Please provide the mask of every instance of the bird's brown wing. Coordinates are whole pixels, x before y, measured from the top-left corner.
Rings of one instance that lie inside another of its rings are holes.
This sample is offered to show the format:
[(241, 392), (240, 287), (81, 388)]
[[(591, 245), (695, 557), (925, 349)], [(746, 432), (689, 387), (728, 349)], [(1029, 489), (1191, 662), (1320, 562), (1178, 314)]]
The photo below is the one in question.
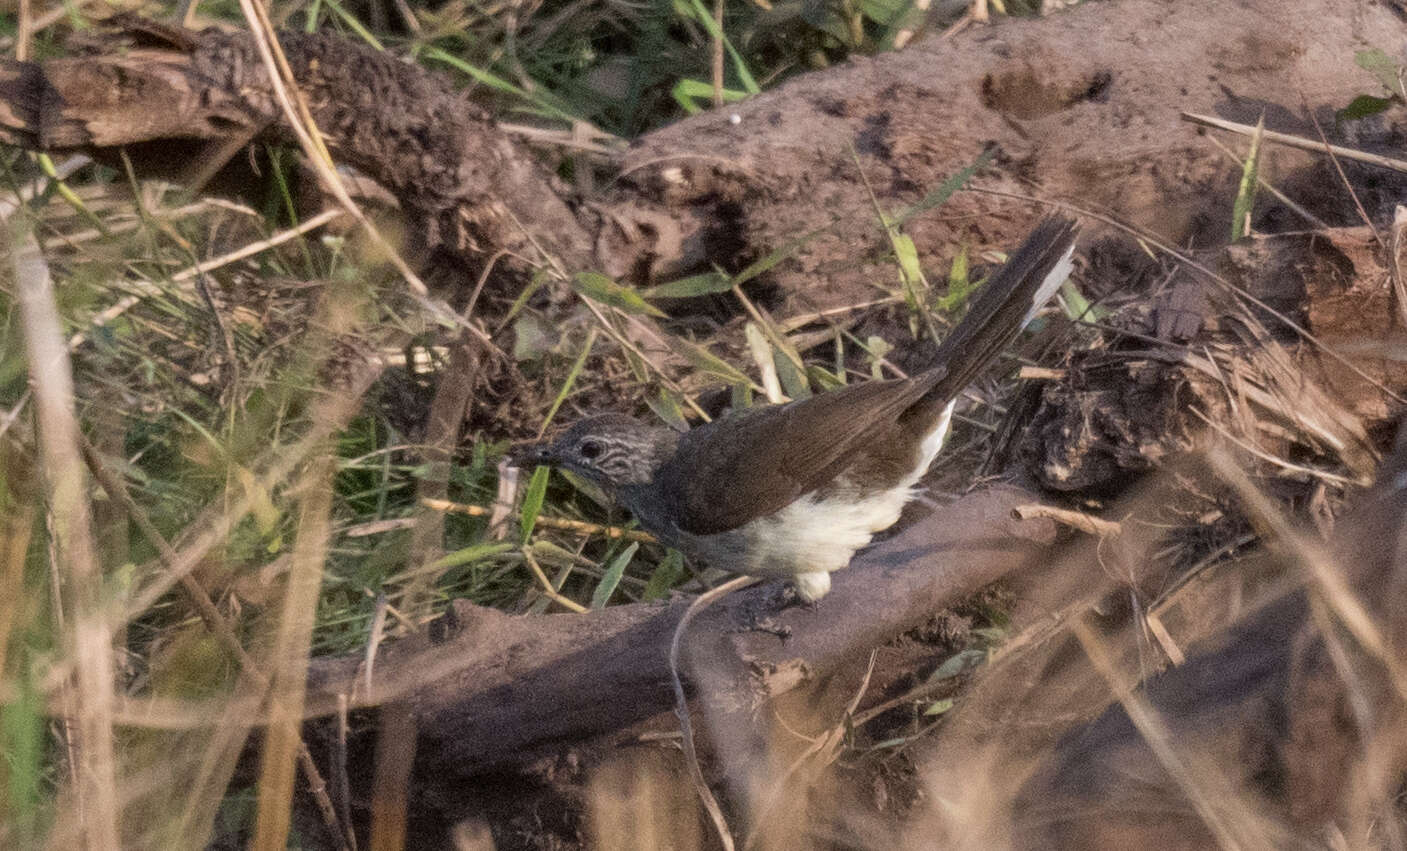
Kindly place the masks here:
[(702, 535), (720, 533), (779, 510), (798, 498), (831, 482), (862, 449), (893, 430), (898, 416), (924, 394), (942, 375), (941, 369), (910, 379), (863, 383), (783, 405), (752, 408), (692, 430), (682, 438), (675, 456), (661, 469), (655, 480), (665, 486), (661, 495), (684, 532)]
[(781, 509), (798, 498), (829, 483), (860, 455), (890, 456), (901, 464), (917, 462), (917, 433), (897, 423), (901, 416), (920, 433), (937, 418), (946, 404), (1019, 333), (1021, 328), (1066, 276), (1077, 224), (1055, 215), (1041, 222), (974, 298), (965, 317), (939, 348), (936, 367), (911, 379), (860, 384), (785, 405), (752, 409), (695, 430), (681, 439), (677, 453), (657, 476), (669, 516), (683, 518), (680, 528), (695, 535), (724, 532)]

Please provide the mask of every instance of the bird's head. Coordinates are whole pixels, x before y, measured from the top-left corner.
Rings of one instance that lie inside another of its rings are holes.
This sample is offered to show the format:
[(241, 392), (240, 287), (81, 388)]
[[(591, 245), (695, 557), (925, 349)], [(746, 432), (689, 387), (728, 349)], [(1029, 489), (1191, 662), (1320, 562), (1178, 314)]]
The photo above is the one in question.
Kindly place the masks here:
[(649, 425), (620, 414), (604, 414), (579, 421), (551, 440), (519, 445), (510, 450), (509, 461), (514, 466), (548, 465), (569, 470), (608, 490), (614, 491), (627, 486), (648, 484), (658, 469), (675, 449), (679, 434), (666, 427)]

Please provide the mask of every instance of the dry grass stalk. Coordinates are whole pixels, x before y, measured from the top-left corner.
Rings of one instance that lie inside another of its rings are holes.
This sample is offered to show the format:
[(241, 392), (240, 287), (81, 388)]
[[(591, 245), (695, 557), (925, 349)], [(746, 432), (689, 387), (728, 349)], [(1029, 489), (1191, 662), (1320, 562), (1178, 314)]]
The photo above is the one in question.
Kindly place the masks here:
[(1214, 448), (1207, 452), (1209, 462), (1226, 483), (1232, 487), (1257, 525), (1263, 528), (1306, 572), (1315, 583), (1323, 601), (1362, 648), (1378, 659), (1399, 699), (1407, 704), (1407, 672), (1380, 626), (1348, 584), (1345, 570), (1325, 549), (1298, 532), (1269, 498), (1255, 486), (1226, 450)]
[[(535, 522), (536, 526), (575, 532), (585, 535), (650, 543), (656, 542), (655, 538), (647, 532), (563, 518), (539, 515)], [(477, 505), (453, 503), (449, 501), (424, 498), (420, 500), (421, 504), (430, 509), (447, 513), (470, 516), (489, 517), (495, 516), (498, 509), (497, 505), (492, 509)]]
[[(1401, 160), (1341, 146), (1329, 144), (1325, 142), (1273, 131), (1261, 130), (1264, 141), (1308, 151), (1367, 163), (1400, 172), (1407, 172), (1407, 161)], [(1256, 127), (1210, 116), (1183, 112), (1180, 117), (1188, 122), (1243, 135), (1251, 135), (1256, 132)]]
[[(314, 216), (294, 227), (283, 230), (264, 240), (254, 242), (221, 256), (196, 264), (171, 276), (173, 284), (196, 280), (201, 275), (275, 247), (316, 229), (342, 216), (343, 212), (339, 210), (329, 210)], [(158, 286), (144, 281), (134, 281), (126, 284), (138, 292), (123, 297), (94, 316), (89, 323), (95, 328), (101, 328), (125, 313), (135, 305), (145, 296), (158, 295), (161, 291)], [(71, 336), (68, 342), (69, 350), (75, 350), (89, 339), (91, 331), (81, 331)]]
[(140, 590), (124, 608), (123, 619), (130, 619), (147, 610), (226, 539), (236, 524), (249, 514), (261, 494), (269, 492), (285, 481), (311, 454), (324, 446), (329, 437), (337, 433), (357, 411), (362, 396), (381, 372), (380, 362), (361, 361), (354, 364), (345, 388), (324, 399), (305, 434), (293, 443), (272, 448), (249, 466), (255, 473), (252, 482), (235, 497), (215, 500), (189, 524), (175, 543), (177, 558), (167, 571), (159, 571), (151, 564), (143, 565), (138, 574), (157, 577)]
[(379, 231), (351, 197), (333, 167), (333, 161), (301, 92), (264, 6), (252, 0), (240, 0), (240, 7), (248, 23), (257, 48), (268, 72), (274, 93), (286, 120), (323, 185), (346, 211), (354, 217), (379, 249), (383, 251), (418, 298), (427, 299), (429, 294), (427, 287)]
[[(1204, 416), (1194, 409), (1192, 414), (1267, 462), (1337, 483), (1370, 482), (1378, 459), (1363, 421), (1335, 400), (1333, 396), (1296, 366), (1290, 353), (1271, 337), (1266, 328), (1247, 310), (1238, 310), (1231, 325), (1243, 345), (1204, 347), (1201, 354), (1188, 350), (1175, 353), (1182, 363), (1219, 385), (1222, 391), (1213, 404), (1226, 407), (1233, 415), (1228, 417)], [(1316, 470), (1283, 458), (1260, 447), (1255, 433), (1262, 433), (1273, 439), (1289, 439), (1329, 451), (1354, 474), (1351, 479), (1326, 471)]]
[[(237, 659), (245, 678), (259, 696), (248, 710), (257, 712), (269, 693), (271, 679), (242, 645), (232, 626), (220, 612), (206, 591), (195, 578), (187, 574), (178, 578), (180, 588), (199, 614), (206, 626), (232, 658)], [(141, 507), (134, 503), (119, 481), (106, 467), (86, 439), (82, 446), (85, 461), (112, 501), (118, 503), (147, 539), (157, 549), (168, 568), (178, 556)], [(297, 753), (299, 765), (307, 779), (312, 794), (332, 835), (352, 837), (348, 820), (343, 816), (340, 824), (325, 790), (326, 785), (306, 745), (300, 738)], [(165, 709), (151, 715), (170, 720), (172, 711)], [(230, 698), (227, 705), (233, 709), (240, 701), (236, 698)], [(133, 722), (129, 719), (123, 722), (130, 726)]]
[(273, 652), (273, 677), (269, 708), (269, 721), (263, 747), (254, 848), (275, 849), (286, 847), (290, 822), (296, 755), (302, 746), (301, 733), (307, 668), (318, 595), (329, 538), (333, 472), (335, 467), (328, 450), (311, 459), (300, 481), (301, 498), (297, 534)]
[(84, 847), (103, 849), (119, 848), (117, 778), (112, 725), (114, 670), (110, 623), (101, 598), (103, 576), (97, 556), (74, 406), (73, 377), (49, 271), (26, 219), (12, 224), (11, 246), (16, 295), (23, 327), (49, 506), (51, 558), (64, 572), (54, 593), (62, 597), (67, 623), (66, 647), (74, 662), (74, 680), (63, 688), (68, 698), (70, 743), (75, 759), (72, 781), (78, 812), (65, 814), (78, 822), (56, 828), (57, 835), (81, 836)]
[[(460, 439), (461, 426), (470, 410), (478, 377), (480, 356), (476, 342), (463, 335), (451, 349), (449, 363), (441, 376), (429, 413), (422, 455), (426, 471), (417, 484), (417, 501), (423, 505), (428, 500), (445, 500), (448, 494), (452, 455)], [(413, 530), (408, 559), (411, 564), (429, 564), (442, 556), (445, 527), (444, 513), (425, 508), (419, 511)], [(436, 573), (420, 572), (404, 583), (397, 601), (397, 607), (412, 619), (426, 618), (431, 614), (434, 586), (440, 577)]]
[(1337, 349), (1328, 345), (1294, 319), (1219, 274), (1213, 269), (1153, 233), (1101, 212), (1074, 204), (1039, 199), (1027, 194), (986, 188), (970, 187), (963, 191), (1036, 203), (1105, 224), (1137, 240), (1151, 253), (1153, 249), (1175, 260), (1183, 266), (1194, 271), (1244, 304), (1252, 305), (1275, 319), (1279, 324), (1383, 393), (1386, 398), (1398, 403), (1407, 403), (1407, 399), (1395, 392)]
[(1269, 851), (1277, 846), (1256, 812), (1257, 808), (1218, 767), (1217, 762), (1189, 747), (1189, 743), (1175, 741), (1168, 727), (1144, 697), (1134, 692), (1129, 677), (1119, 672), (1104, 643), (1081, 617), (1071, 623), (1072, 631), (1094, 666), (1112, 689), (1138, 731), (1160, 763), (1184, 794), (1216, 841), (1218, 847), (1227, 851), (1262, 849)]
[(1019, 519), (1047, 518), (1063, 525), (1097, 537), (1107, 537), (1121, 534), (1121, 526), (1116, 522), (1107, 520), (1082, 512), (1041, 504), (1031, 504), (1016, 507), (1013, 511), (1013, 516)]

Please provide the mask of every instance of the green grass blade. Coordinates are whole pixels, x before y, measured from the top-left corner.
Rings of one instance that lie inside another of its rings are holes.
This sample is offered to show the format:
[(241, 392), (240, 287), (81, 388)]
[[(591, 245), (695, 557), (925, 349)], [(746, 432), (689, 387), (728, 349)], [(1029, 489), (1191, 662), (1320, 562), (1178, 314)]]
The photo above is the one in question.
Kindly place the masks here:
[(1071, 280), (1067, 280), (1062, 284), (1060, 292), (1066, 307), (1067, 316), (1071, 319), (1078, 322), (1097, 322), (1107, 317), (1108, 311), (1087, 300)]
[(760, 93), (760, 88), (747, 67), (746, 63), (720, 28), (710, 12), (705, 8), (700, 0), (691, 0), (691, 4), (700, 23), (712, 38), (721, 40), (734, 65), (736, 73), (741, 84), (748, 93), (754, 95)]
[(756, 387), (755, 383), (745, 374), (730, 364), (700, 345), (678, 337), (671, 336), (665, 338), (668, 345), (697, 368), (721, 379), (730, 384), (743, 384)]
[(684, 573), (683, 554), (671, 549), (651, 574), (641, 595), (641, 600), (645, 602), (665, 598)]
[(544, 433), (562, 404), (566, 399), (580, 374), (593, 347), (596, 339), (598, 328), (592, 327), (580, 352), (544, 418), (539, 431), (539, 436)]
[(433, 574), (437, 574), (453, 568), (487, 559), (516, 549), (514, 545), (506, 542), (491, 542), (471, 545), (447, 554), (426, 566), (423, 571)]
[(492, 89), (515, 95), (542, 110), (551, 117), (570, 123), (578, 121), (582, 118), (572, 113), (538, 93), (529, 92), (486, 70), (477, 67), (436, 47), (427, 47), (421, 52), (424, 57), (447, 64), (459, 70)]
[(1233, 206), (1231, 238), (1232, 242), (1238, 241), (1250, 233), (1250, 218), (1258, 185), (1258, 161), (1264, 127), (1264, 117), (1262, 114), (1251, 137), (1249, 149), (1244, 165), (1238, 192)]
[(640, 293), (632, 288), (622, 285), (599, 273), (583, 272), (576, 274), (572, 280), (572, 286), (577, 292), (594, 300), (611, 306), (629, 313), (647, 315), (657, 318), (666, 318), (667, 314), (647, 302)]
[(733, 282), (725, 275), (715, 271), (711, 271), (660, 284), (645, 290), (643, 295), (646, 299), (681, 298), (689, 298), (731, 291)]
[(972, 163), (949, 178), (913, 206), (893, 217), (889, 224), (895, 227), (901, 227), (913, 217), (943, 204), (954, 193), (965, 185), (974, 175), (994, 158), (997, 150), (993, 146), (985, 151)]
[[(688, 78), (679, 80), (671, 90), (672, 97), (689, 115), (700, 114), (706, 108), (699, 104), (711, 105), (714, 89), (710, 84)], [(724, 102), (736, 102), (749, 96), (747, 92), (724, 88), (721, 92)]]
[(535, 468), (524, 497), (522, 505), (521, 518), (521, 543), (526, 544), (530, 539), (537, 519), (540, 514), (544, 501), (551, 468), (540, 466)]
[(378, 51), (385, 51), (384, 46), (377, 37), (339, 3), (335, 0), (322, 0), (350, 30), (369, 45)]
[(632, 542), (612, 559), (605, 568), (603, 576), (594, 591), (590, 603), (590, 608), (594, 610), (604, 608), (610, 597), (618, 586), (626, 568), (639, 548), (639, 542)]
[(786, 395), (792, 399), (798, 399), (809, 398), (812, 394), (806, 372), (785, 352), (773, 346), (772, 351), (773, 355), (772, 359), (776, 369), (781, 386)]
[(682, 431), (688, 428), (688, 421), (680, 397), (668, 388), (660, 387), (657, 397), (651, 397), (646, 400), (647, 406), (665, 423), (678, 430)]

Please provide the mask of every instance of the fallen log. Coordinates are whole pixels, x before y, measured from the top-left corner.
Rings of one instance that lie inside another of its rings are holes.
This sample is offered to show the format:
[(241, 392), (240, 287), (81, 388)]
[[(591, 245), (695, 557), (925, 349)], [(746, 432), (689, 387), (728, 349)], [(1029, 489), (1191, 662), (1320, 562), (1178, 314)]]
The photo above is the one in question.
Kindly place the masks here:
[[(313, 713), (334, 712), (339, 694), (349, 695), (352, 707), (378, 705), (393, 700), (409, 707), (418, 719), (422, 768), (441, 782), (526, 764), (599, 738), (617, 735), (673, 707), (667, 660), (670, 639), (688, 601), (676, 600), (611, 607), (586, 614), (513, 616), (458, 600), (435, 629), (388, 646), (376, 661), (370, 692), (363, 688), (359, 657), (315, 661), (310, 677), (309, 706)], [(1055, 539), (1051, 522), (1015, 520), (1011, 509), (1032, 499), (1031, 493), (1013, 487), (992, 487), (936, 508), (901, 532), (862, 553), (851, 567), (837, 574), (831, 594), (816, 608), (792, 607), (774, 613), (777, 584), (756, 586), (729, 596), (690, 625), (684, 665), (693, 683), (706, 666), (712, 706), (749, 707), (811, 684), (844, 666), (858, 664), (871, 649), (928, 620), (934, 613), (1035, 560)], [(747, 628), (764, 616), (763, 628)]]

